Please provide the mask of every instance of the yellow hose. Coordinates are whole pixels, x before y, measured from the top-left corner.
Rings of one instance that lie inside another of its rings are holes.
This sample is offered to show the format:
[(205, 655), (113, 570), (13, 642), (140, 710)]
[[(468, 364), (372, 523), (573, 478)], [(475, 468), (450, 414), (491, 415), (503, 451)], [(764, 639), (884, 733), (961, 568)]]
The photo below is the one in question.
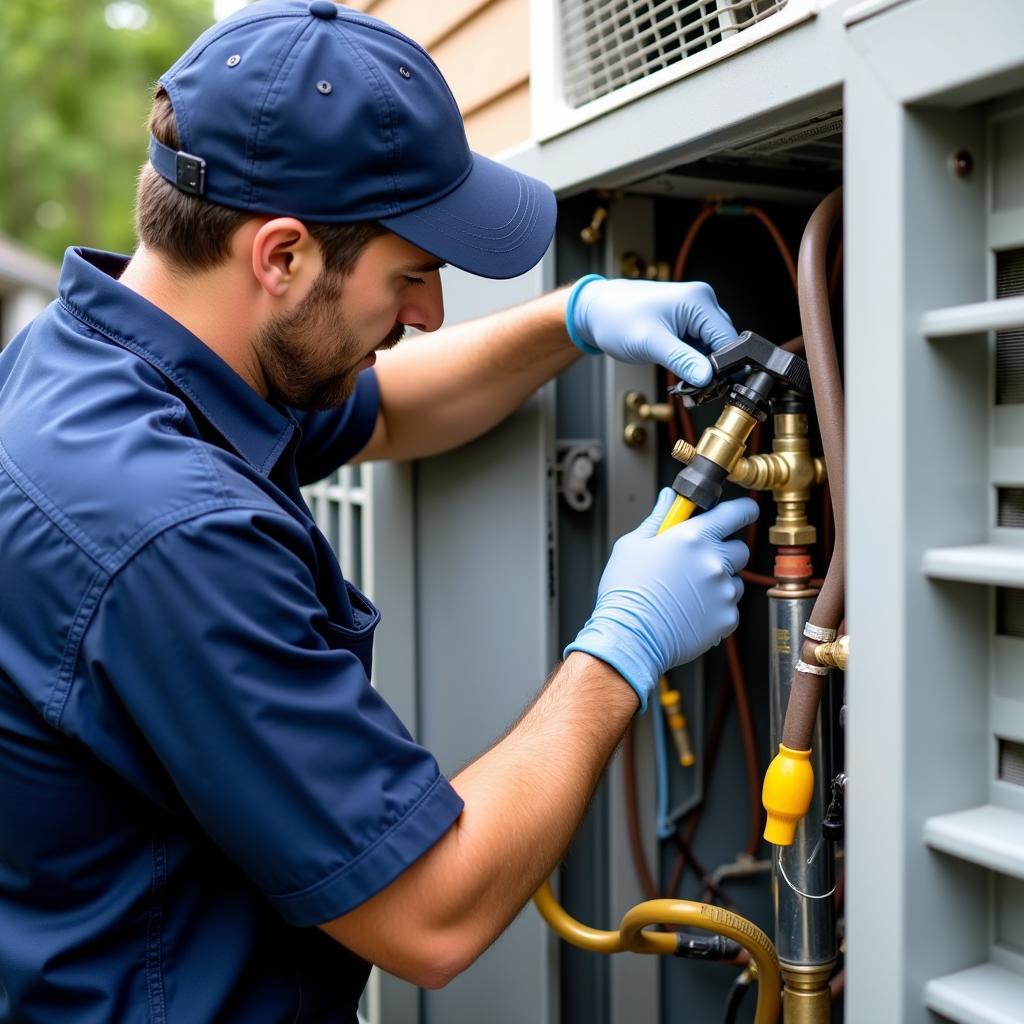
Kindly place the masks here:
[(682, 496), (677, 495), (658, 531), (660, 533), (690, 518), (696, 509), (695, 504)]
[(775, 950), (768, 936), (751, 922), (723, 908), (684, 900), (662, 899), (646, 901), (631, 908), (622, 919), (619, 930), (614, 932), (591, 928), (576, 920), (557, 902), (549, 882), (545, 881), (534, 895), (535, 905), (547, 924), (564, 940), (580, 948), (610, 954), (627, 951), (644, 954), (674, 955), (678, 947), (675, 933), (644, 931), (646, 927), (658, 924), (669, 924), (697, 928), (733, 939), (747, 950), (756, 966), (759, 985), (754, 1024), (775, 1024), (780, 1013), (782, 980)]
[[(563, 939), (573, 945), (594, 952), (612, 954), (627, 951), (644, 954), (673, 955), (678, 951), (675, 933), (643, 930), (650, 925), (667, 924), (697, 928), (725, 936), (737, 942), (748, 951), (757, 970), (758, 994), (754, 1024), (776, 1024), (781, 1007), (781, 976), (775, 949), (767, 935), (750, 921), (719, 907), (682, 900), (662, 899), (646, 901), (631, 908), (623, 918), (618, 931), (595, 929), (576, 920), (558, 902), (547, 879), (534, 894), (534, 903), (545, 922)], [(660, 533), (690, 518), (697, 508), (692, 501), (677, 495), (659, 529)]]

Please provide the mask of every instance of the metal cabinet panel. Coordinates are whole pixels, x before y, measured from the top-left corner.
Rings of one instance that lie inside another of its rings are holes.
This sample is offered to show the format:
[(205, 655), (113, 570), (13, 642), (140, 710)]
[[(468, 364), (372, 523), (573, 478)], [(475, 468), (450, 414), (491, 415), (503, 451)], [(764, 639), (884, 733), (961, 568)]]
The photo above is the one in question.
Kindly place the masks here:
[[(413, 468), (414, 555), (405, 585), (414, 589), (417, 735), (435, 753), (445, 773), (452, 774), (499, 738), (539, 688), (554, 662), (551, 622), (554, 604), (550, 566), (551, 485), (548, 471), (553, 457), (552, 391), (546, 388), (510, 419), (479, 440), (456, 451), (418, 462)], [(484, 1014), (491, 1024), (553, 1021), (549, 1008), (554, 997), (553, 942), (540, 917), (528, 910), (475, 965), (441, 991), (420, 993), (418, 1024), (476, 1024)], [(443, 271), (448, 321), (467, 319), (538, 295), (549, 285), (546, 262), (513, 282), (489, 282), (452, 270)], [(397, 982), (384, 982), (382, 1021), (413, 1024), (408, 999)]]

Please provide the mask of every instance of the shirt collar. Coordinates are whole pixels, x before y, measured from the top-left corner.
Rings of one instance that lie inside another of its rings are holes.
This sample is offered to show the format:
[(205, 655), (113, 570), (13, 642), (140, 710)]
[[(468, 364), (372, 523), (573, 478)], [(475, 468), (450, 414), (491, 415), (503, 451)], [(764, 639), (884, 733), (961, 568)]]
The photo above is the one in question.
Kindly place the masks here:
[(70, 248), (66, 251), (59, 282), (60, 301), (75, 317), (147, 361), (189, 399), (242, 457), (263, 474), (269, 474), (296, 430), (294, 418), (267, 402), (208, 346), (176, 320), (117, 280), (127, 265), (129, 257), (85, 248)]

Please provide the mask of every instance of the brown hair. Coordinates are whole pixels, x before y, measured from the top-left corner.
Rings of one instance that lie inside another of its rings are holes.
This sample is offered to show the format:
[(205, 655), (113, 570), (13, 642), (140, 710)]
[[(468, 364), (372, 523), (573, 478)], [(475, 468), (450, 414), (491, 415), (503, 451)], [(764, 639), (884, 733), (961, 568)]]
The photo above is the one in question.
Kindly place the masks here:
[[(180, 273), (188, 274), (210, 269), (228, 259), (232, 234), (254, 214), (232, 209), (180, 191), (156, 172), (148, 162), (141, 168), (136, 191), (135, 228), (141, 243), (163, 254)], [(346, 274), (350, 272), (365, 246), (386, 230), (376, 220), (347, 224), (306, 223), (307, 228), (320, 247), (326, 270)], [(177, 150), (180, 142), (172, 105), (165, 89), (158, 84), (147, 123), (150, 132), (160, 143)]]

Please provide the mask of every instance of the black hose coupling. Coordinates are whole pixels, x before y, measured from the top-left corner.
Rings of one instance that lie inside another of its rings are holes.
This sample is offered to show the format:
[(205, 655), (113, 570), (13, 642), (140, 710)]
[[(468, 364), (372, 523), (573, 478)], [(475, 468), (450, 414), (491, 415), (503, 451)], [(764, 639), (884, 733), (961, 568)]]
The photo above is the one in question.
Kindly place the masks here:
[(810, 389), (809, 368), (804, 360), (751, 331), (744, 331), (732, 344), (710, 355), (713, 376), (707, 385), (698, 386), (683, 382), (670, 389), (668, 394), (680, 397), (689, 406), (699, 405), (726, 394), (726, 405), (715, 426), (705, 430), (689, 463), (677, 476), (672, 486), (676, 492), (702, 509), (710, 509), (721, 499), (723, 484), (743, 455), (748, 437), (756, 424), (767, 419), (772, 393), (778, 384), (790, 392), (805, 393)]
[[(808, 364), (802, 358), (779, 347), (767, 339), (750, 331), (744, 331), (729, 345), (707, 356), (712, 367), (712, 378), (705, 386), (681, 382), (669, 389), (669, 394), (681, 398), (688, 407), (698, 406), (730, 392), (727, 401), (742, 408), (749, 405), (749, 412), (762, 422), (766, 418), (769, 408), (768, 403), (776, 383), (800, 394), (807, 394), (811, 386)], [(737, 375), (748, 372), (747, 378), (741, 381)]]
[(682, 958), (711, 961), (734, 960), (743, 952), (740, 944), (724, 936), (719, 935), (703, 936), (696, 936), (679, 932), (676, 936), (677, 944), (674, 956)]

